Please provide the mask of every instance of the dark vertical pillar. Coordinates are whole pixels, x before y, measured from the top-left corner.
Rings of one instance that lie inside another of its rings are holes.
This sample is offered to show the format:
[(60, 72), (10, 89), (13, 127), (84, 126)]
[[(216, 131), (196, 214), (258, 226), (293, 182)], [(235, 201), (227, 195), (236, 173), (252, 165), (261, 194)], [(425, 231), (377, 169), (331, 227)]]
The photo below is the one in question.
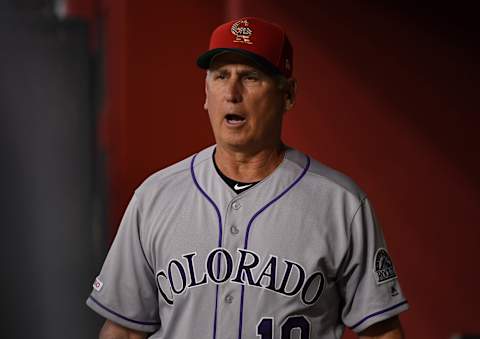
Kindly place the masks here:
[(87, 52), (87, 26), (80, 22), (61, 23), (44, 11), (40, 16), (19, 12), (3, 1), (0, 8), (0, 221), (1, 233), (0, 240), (2, 311), (0, 334), (6, 338), (94, 338), (99, 325), (98, 320), (84, 305), (96, 270), (93, 229), (94, 119), (92, 104), (90, 59)]

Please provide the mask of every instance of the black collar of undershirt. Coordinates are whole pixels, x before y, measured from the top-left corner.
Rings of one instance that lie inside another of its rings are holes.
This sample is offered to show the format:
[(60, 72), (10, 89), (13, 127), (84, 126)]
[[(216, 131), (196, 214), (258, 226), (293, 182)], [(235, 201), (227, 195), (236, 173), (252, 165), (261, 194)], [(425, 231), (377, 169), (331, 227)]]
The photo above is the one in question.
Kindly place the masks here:
[(220, 171), (215, 160), (215, 155), (216, 149), (214, 149), (212, 156), (213, 163), (216, 170), (219, 175), (224, 181), (234, 192), (238, 194), (252, 187), (259, 182), (259, 181), (248, 183), (240, 182), (232, 179), (228, 177)]

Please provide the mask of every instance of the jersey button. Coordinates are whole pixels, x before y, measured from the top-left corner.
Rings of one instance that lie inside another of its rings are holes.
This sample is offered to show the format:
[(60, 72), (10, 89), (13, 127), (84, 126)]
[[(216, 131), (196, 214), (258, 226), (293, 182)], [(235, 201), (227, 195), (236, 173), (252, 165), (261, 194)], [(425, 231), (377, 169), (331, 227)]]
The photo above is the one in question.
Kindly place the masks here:
[(225, 298), (225, 302), (229, 304), (230, 304), (232, 303), (234, 298), (233, 297), (233, 296), (229, 294), (229, 296), (228, 294)]
[(230, 229), (231, 233), (235, 235), (239, 233), (239, 229), (234, 225), (232, 225)]
[(241, 208), (241, 204), (238, 202), (236, 201), (232, 203), (232, 208), (235, 210), (237, 210)]

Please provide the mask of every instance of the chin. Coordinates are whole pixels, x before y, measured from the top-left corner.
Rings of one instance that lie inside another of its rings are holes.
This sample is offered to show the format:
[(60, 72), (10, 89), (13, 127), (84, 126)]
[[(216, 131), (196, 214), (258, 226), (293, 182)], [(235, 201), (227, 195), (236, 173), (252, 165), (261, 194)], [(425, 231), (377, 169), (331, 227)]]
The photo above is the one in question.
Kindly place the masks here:
[(227, 146), (225, 147), (231, 148), (242, 149), (251, 147), (252, 143), (250, 140), (241, 138), (224, 138), (226, 139), (219, 140), (216, 144), (221, 144)]
[(246, 136), (239, 133), (225, 133), (219, 140), (222, 144), (230, 146), (243, 147), (252, 144), (252, 138), (250, 138)]

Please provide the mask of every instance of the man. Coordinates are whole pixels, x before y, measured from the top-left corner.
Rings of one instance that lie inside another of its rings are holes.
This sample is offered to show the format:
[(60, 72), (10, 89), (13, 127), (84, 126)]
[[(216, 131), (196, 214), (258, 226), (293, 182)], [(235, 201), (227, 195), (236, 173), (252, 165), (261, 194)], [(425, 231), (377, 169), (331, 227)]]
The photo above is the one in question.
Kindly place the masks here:
[(396, 274), (369, 202), (364, 193), (348, 178), (282, 143), (281, 136), (283, 114), (294, 106), (296, 85), (292, 75), (292, 46), (281, 27), (256, 18), (244, 18), (221, 25), (212, 34), (209, 51), (199, 57), (197, 64), (207, 70), (205, 85), (206, 107), (217, 144), (149, 177), (136, 191), (126, 211), (117, 235), (86, 304), (108, 319), (100, 334), (100, 338), (164, 338), (175, 339), (198, 338), (324, 339), (341, 337), (345, 326), (352, 328), (362, 338), (404, 338), (397, 315), (409, 307), (398, 284)]

